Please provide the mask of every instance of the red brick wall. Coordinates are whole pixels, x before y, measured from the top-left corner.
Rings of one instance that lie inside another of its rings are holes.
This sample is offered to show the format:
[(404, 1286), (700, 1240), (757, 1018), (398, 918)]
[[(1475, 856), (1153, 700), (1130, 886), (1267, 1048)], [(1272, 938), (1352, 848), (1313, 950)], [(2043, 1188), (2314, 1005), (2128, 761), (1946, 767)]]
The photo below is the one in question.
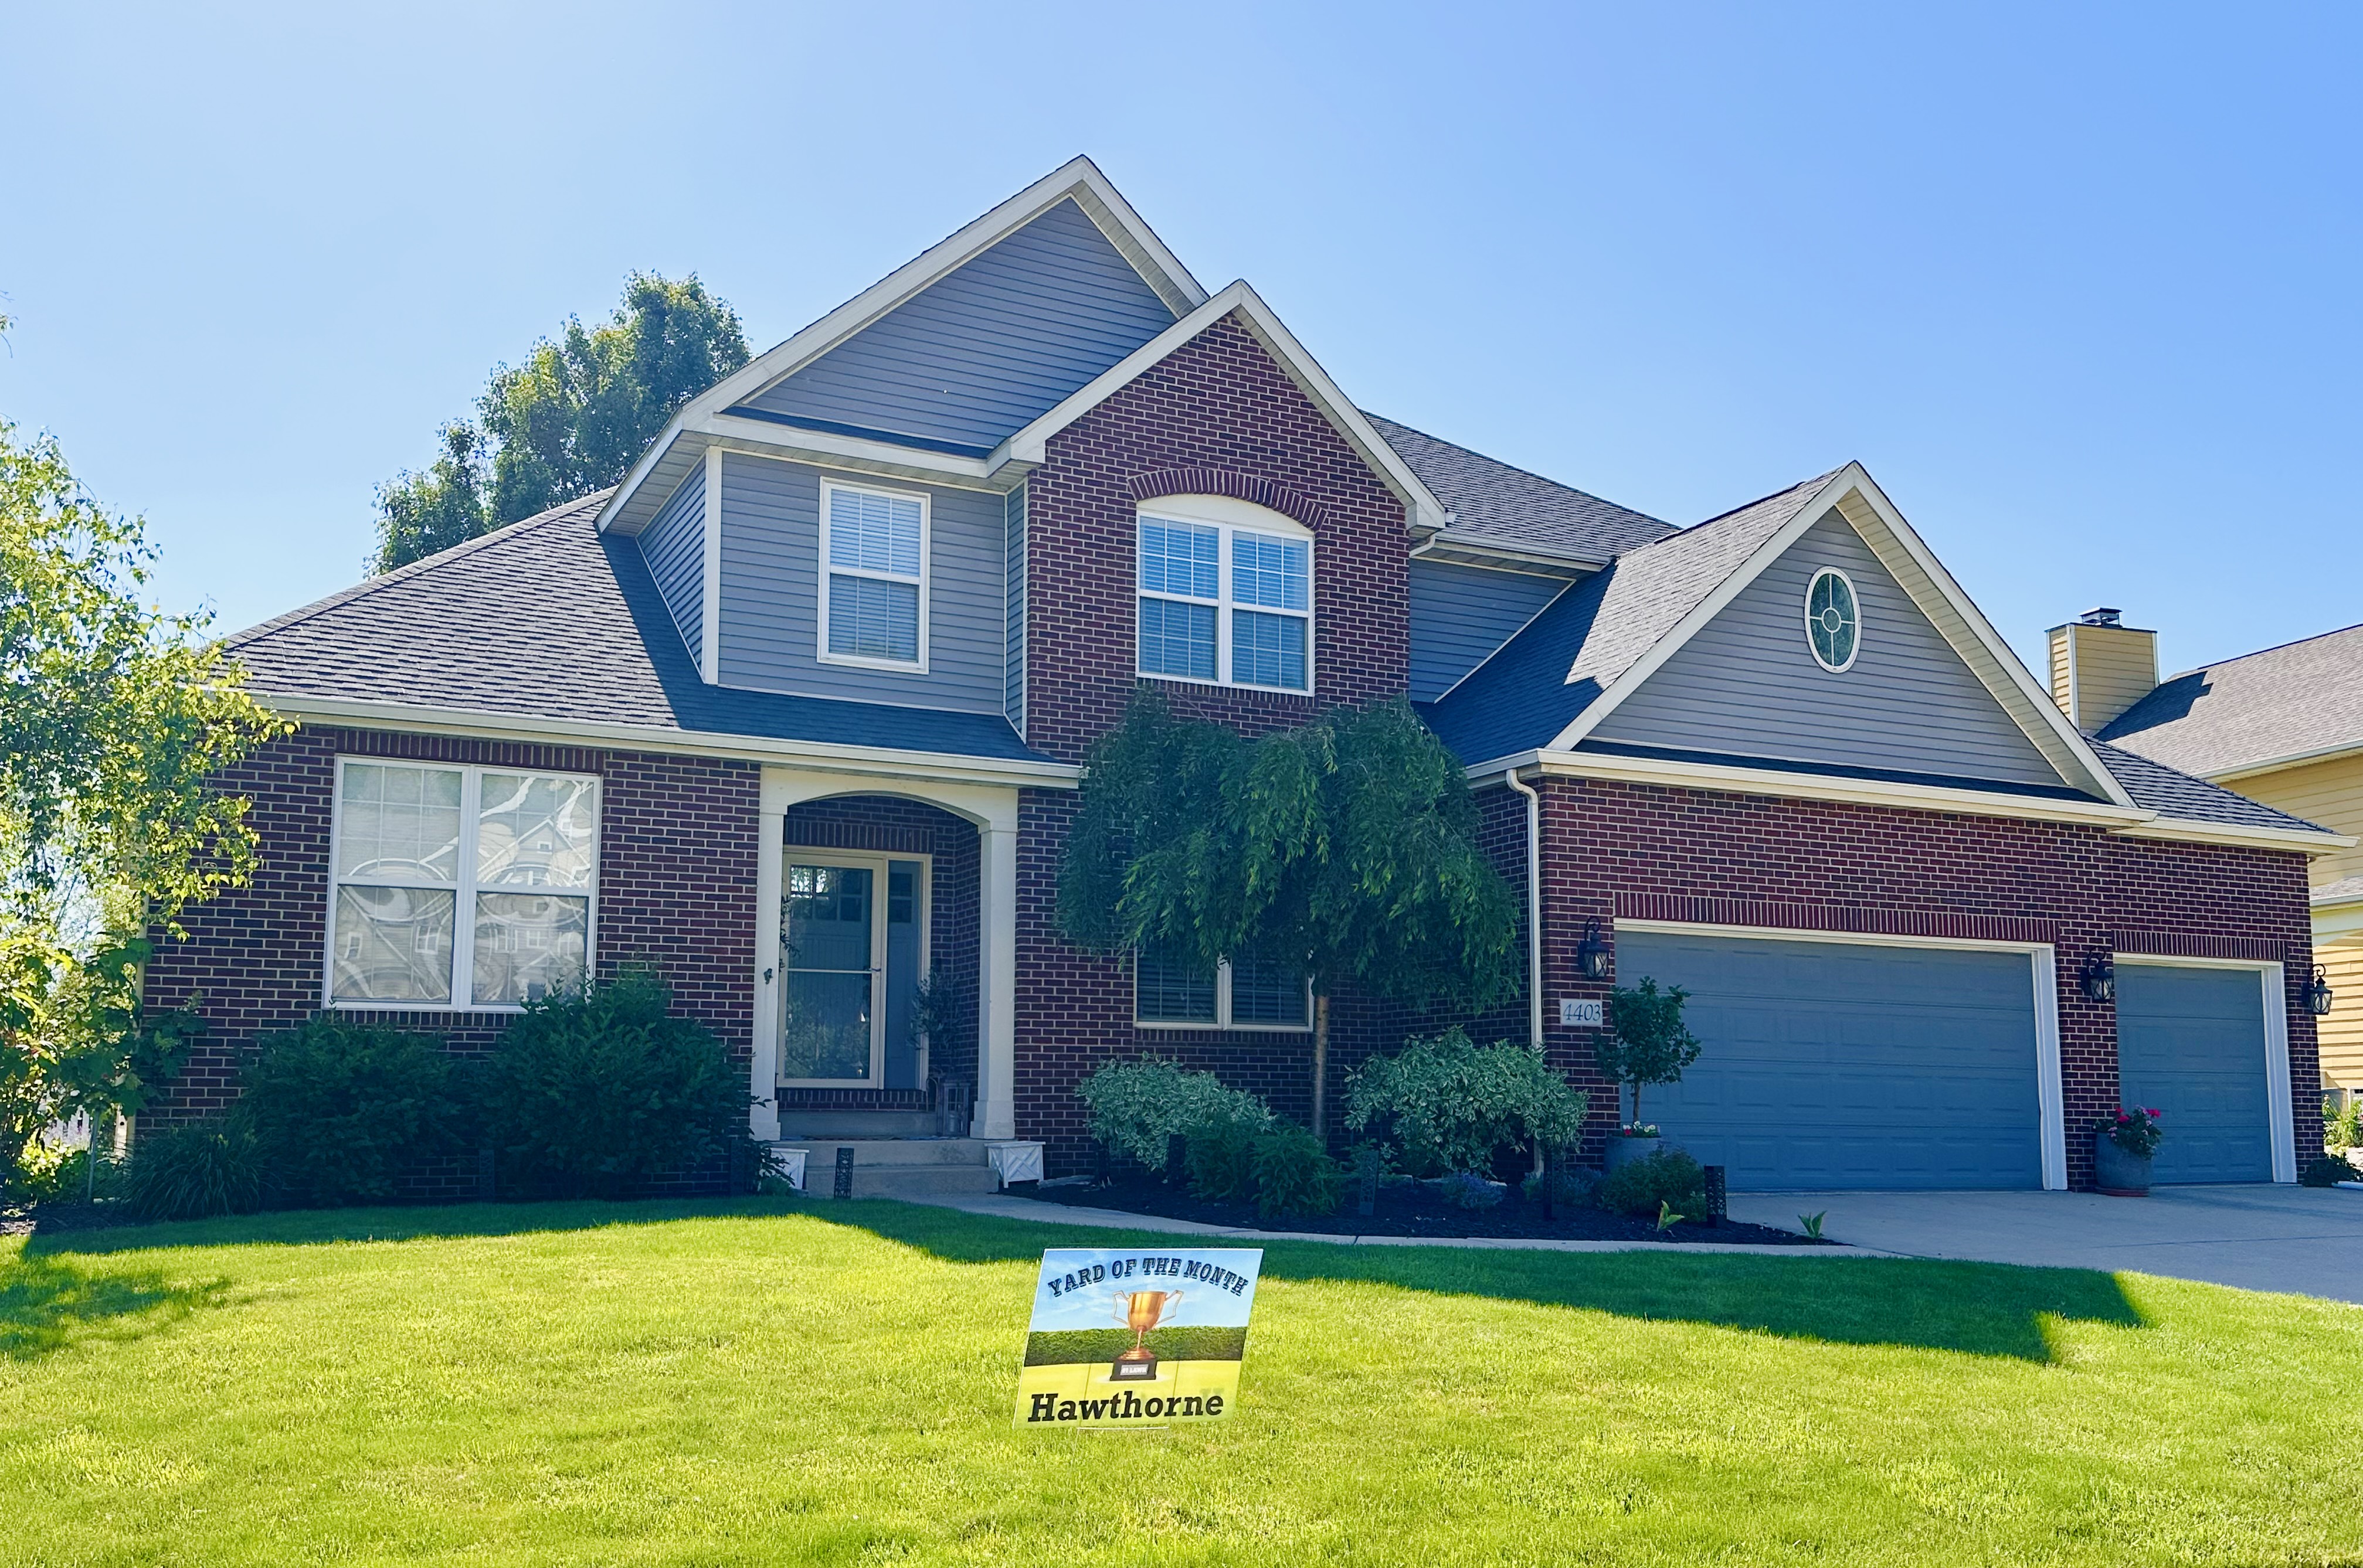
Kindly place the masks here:
[(1302, 723), (1325, 706), (1362, 702), (1408, 690), (1408, 536), (1403, 505), (1235, 316), (1217, 323), (1050, 441), (1047, 461), (1027, 480), (1026, 739), (1036, 748), (1070, 762), (1120, 720), (1136, 679), (1137, 504), (1159, 493), (1220, 493), (1257, 502), (1293, 516), (1315, 534), (1315, 691), (1308, 696), (1160, 681), (1180, 710), (1260, 732)]
[[(2053, 943), (2058, 953), (2058, 1009), (2071, 1185), (2089, 1187), (2092, 1181), (2090, 1128), (2100, 1114), (2116, 1106), (2113, 1008), (2084, 998), (2076, 977), (2088, 957), (2121, 939), (2125, 951), (2162, 952), (2161, 940), (2189, 944), (2174, 951), (2286, 951), (2290, 981), (2289, 1046), (2297, 1146), (2301, 1152), (2319, 1146), (2319, 1091), (2313, 1021), (2296, 996), (2311, 968), (2305, 863), (2302, 855), (2110, 836), (2105, 831), (2078, 826), (1593, 780), (1547, 778), (1543, 792), (1546, 1036), (1555, 1060), (1593, 1092), (1595, 1138), (1614, 1124), (1614, 1088), (1596, 1079), (1588, 1031), (1562, 1030), (1556, 1023), (1557, 999), (1603, 995), (1612, 981), (1615, 916)], [(1524, 800), (1499, 787), (1480, 793), (1499, 865), (1522, 888), (1524, 882)], [(1609, 981), (1579, 977), (1575, 955), (1587, 920), (1597, 920), (1613, 948)]]
[[(265, 747), (223, 778), (222, 785), (252, 800), (250, 821), (261, 836), (261, 868), (252, 883), (184, 913), (187, 940), (161, 939), (148, 973), (148, 999), (156, 1007), (194, 1006), (213, 1026), (180, 1078), (152, 1106), (152, 1119), (167, 1122), (220, 1109), (235, 1099), (238, 1055), (258, 1034), (294, 1025), (321, 1007), (334, 764), (339, 753), (597, 774), (603, 781), (595, 964), (606, 975), (627, 963), (649, 966), (674, 988), (676, 1012), (703, 1020), (741, 1062), (751, 1052), (759, 768), (747, 763), (334, 729), (306, 729)], [(502, 1013), (423, 1010), (368, 1013), (375, 1022), (433, 1032), (463, 1054), (488, 1050), (508, 1019)]]
[[(1027, 741), (1060, 760), (1081, 760), (1092, 741), (1119, 722), (1136, 682), (1136, 513), (1140, 501), (1174, 493), (1222, 494), (1258, 502), (1296, 519), (1315, 534), (1315, 691), (1300, 695), (1159, 681), (1180, 713), (1218, 720), (1253, 734), (1304, 723), (1325, 708), (1402, 694), (1408, 687), (1407, 536), (1403, 506), (1243, 326), (1226, 317), (1055, 438), (1027, 492)], [(1131, 1020), (1132, 984), (1116, 961), (1076, 952), (1056, 935), (1057, 868), (1075, 800), (1068, 791), (1027, 790), (1020, 815), (1015, 1077), (1017, 1135), (1047, 1140), (1052, 1175), (1080, 1170), (1092, 1156), (1074, 1086), (1101, 1062), (1152, 1051), (1266, 1096), (1281, 1114), (1304, 1122), (1310, 1114), (1311, 1035), (1136, 1029)], [(1343, 996), (1333, 1002), (1333, 1052), (1357, 1057), (1380, 1037), (1376, 1008)]]

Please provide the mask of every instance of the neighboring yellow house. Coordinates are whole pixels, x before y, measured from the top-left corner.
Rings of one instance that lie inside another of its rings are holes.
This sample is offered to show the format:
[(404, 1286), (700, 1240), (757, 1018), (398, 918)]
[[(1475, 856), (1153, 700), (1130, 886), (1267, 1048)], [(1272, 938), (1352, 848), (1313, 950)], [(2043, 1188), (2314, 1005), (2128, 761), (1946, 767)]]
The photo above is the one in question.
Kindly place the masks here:
[[(2222, 661), (2158, 681), (2153, 632), (2123, 626), (2116, 610), (2099, 609), (2049, 633), (2053, 695), (2072, 721), (2097, 738), (2212, 781), (2345, 835), (2363, 837), (2363, 625)], [(2331, 1013), (2319, 1021), (2318, 1037), (2324, 1088), (2363, 1095), (2363, 846), (2322, 855), (2311, 865), (2313, 952), (2335, 995)]]

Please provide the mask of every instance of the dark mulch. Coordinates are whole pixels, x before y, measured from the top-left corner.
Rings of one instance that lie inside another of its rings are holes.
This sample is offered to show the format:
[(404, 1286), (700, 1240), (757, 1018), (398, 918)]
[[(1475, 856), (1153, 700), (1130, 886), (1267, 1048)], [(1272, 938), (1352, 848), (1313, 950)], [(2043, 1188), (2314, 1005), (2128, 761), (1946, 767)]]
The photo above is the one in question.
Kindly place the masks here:
[(1444, 1239), (1474, 1238), (1643, 1241), (1827, 1246), (1790, 1231), (1729, 1221), (1717, 1225), (1684, 1222), (1660, 1233), (1653, 1220), (1632, 1218), (1596, 1209), (1561, 1209), (1557, 1219), (1546, 1219), (1540, 1203), (1528, 1203), (1514, 1188), (1496, 1208), (1471, 1210), (1460, 1209), (1424, 1185), (1391, 1181), (1381, 1187), (1373, 1215), (1361, 1216), (1350, 1193), (1337, 1215), (1260, 1220), (1251, 1205), (1208, 1202), (1152, 1177), (1118, 1176), (1108, 1186), (1067, 1185), (1039, 1187), (1030, 1195), (1050, 1204), (1104, 1209), (1195, 1221), (1222, 1227), (1346, 1235), (1387, 1235)]
[(55, 1199), (36, 1203), (16, 1204), (0, 1199), (0, 1234), (29, 1234), (37, 1231), (47, 1234), (106, 1229), (138, 1223), (120, 1202)]

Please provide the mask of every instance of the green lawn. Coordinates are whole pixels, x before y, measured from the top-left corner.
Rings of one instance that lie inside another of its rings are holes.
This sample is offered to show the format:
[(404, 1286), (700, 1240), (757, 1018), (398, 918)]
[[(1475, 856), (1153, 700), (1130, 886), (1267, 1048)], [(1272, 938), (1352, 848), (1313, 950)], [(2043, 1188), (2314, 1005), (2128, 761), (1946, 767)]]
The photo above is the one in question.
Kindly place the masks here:
[(2138, 1276), (1862, 1259), (1550, 1253), (1282, 1244), (1269, 1248), (1236, 1420), (1168, 1433), (1013, 1432), (1009, 1417), (1038, 1249), (1121, 1243), (1113, 1233), (986, 1220), (887, 1203), (744, 1202), (348, 1211), (0, 1243), (0, 1554), (7, 1563), (722, 1563), (977, 1562), (1038, 1563), (1475, 1562), (2349, 1563), (2363, 1562), (2363, 1482), (2355, 1398), (2363, 1370), (2363, 1309)]

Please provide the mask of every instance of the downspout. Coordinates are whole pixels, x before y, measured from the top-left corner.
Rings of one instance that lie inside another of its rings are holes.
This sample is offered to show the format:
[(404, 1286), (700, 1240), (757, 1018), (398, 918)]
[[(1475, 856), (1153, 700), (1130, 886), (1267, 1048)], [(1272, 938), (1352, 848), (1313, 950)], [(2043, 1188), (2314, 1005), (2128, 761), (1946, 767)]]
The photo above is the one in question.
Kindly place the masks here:
[(1541, 862), (1539, 845), (1539, 792), (1521, 779), (1514, 768), (1503, 775), (1509, 788), (1525, 797), (1527, 823), (1527, 858), (1526, 876), (1531, 1043), (1539, 1048), (1544, 1044), (1542, 900), (1540, 880)]

